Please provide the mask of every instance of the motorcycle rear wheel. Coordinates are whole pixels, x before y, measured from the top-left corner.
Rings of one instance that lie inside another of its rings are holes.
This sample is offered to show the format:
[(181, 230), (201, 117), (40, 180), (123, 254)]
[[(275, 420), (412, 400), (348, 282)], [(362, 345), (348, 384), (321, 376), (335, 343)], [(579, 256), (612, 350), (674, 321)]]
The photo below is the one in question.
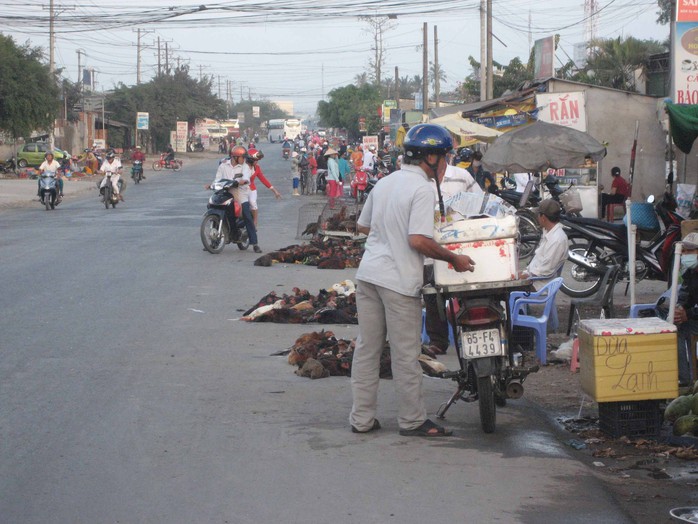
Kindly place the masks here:
[(588, 244), (573, 242), (569, 248), (569, 252), (574, 252), (585, 257), (595, 265), (599, 267), (599, 272), (593, 272), (569, 260), (565, 261), (562, 271), (563, 283), (560, 291), (573, 298), (583, 298), (591, 296), (599, 290), (605, 269), (603, 266), (613, 263), (613, 259), (604, 253), (599, 247), (590, 248)]
[(204, 247), (209, 253), (218, 254), (222, 252), (225, 246), (225, 238), (227, 234), (225, 226), (224, 224), (221, 237), (218, 237), (218, 231), (221, 218), (216, 215), (207, 215), (204, 218), (200, 227), (200, 236)]
[(238, 248), (243, 251), (248, 249), (250, 244), (249, 239), (249, 237), (246, 230), (244, 228), (240, 233), (240, 237), (236, 243)]
[(494, 433), (496, 426), (496, 408), (493, 382), (491, 376), (478, 377), (477, 382), (480, 419), (482, 428), (485, 433)]
[(179, 161), (173, 161), (172, 164), (172, 169), (176, 172), (177, 172), (181, 169), (181, 165)]
[(159, 171), (163, 168), (162, 164), (158, 161), (155, 162), (154, 161), (152, 166), (155, 171)]
[(519, 218), (519, 231), (520, 235), (519, 248), (519, 260), (532, 256), (540, 241), (541, 235), (541, 230), (533, 213), (527, 210), (520, 210), (516, 213)]

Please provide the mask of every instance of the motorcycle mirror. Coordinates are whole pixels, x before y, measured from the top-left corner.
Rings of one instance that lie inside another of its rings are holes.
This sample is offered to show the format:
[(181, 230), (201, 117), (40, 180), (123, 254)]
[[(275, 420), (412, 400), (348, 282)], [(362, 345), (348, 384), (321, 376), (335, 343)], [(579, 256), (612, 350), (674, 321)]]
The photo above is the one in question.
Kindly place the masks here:
[(653, 203), (655, 202), (655, 198), (654, 195), (649, 195), (646, 200), (647, 203)]

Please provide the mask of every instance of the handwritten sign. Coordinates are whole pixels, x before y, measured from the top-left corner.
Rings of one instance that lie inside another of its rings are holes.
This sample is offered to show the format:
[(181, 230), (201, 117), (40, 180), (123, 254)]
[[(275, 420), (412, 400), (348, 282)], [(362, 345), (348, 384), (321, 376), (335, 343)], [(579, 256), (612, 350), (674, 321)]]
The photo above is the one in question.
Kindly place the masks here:
[(677, 341), (675, 332), (647, 334), (609, 334), (599, 335), (586, 331), (582, 323), (579, 333), (580, 347), (581, 384), (583, 390), (598, 402), (606, 402), (671, 398), (678, 395), (678, 386)]

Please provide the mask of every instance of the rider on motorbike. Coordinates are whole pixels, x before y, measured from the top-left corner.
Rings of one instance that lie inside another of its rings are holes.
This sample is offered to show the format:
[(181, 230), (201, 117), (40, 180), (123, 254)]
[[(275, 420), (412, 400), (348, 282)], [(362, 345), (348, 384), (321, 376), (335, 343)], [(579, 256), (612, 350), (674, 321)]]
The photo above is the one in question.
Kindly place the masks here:
[[(254, 251), (261, 254), (261, 250), (258, 245), (257, 234), (249, 202), (250, 183), (253, 175), (253, 169), (245, 161), (247, 154), (246, 149), (242, 146), (236, 146), (232, 148), (230, 155), (230, 160), (220, 164), (216, 173), (215, 182), (222, 179), (235, 180), (238, 184), (233, 186), (231, 192), (236, 202), (240, 204), (250, 242), (253, 246)], [(231, 224), (236, 223), (232, 219)]]
[[(111, 151), (106, 154), (106, 159), (102, 164), (99, 171), (105, 174), (108, 173), (112, 173), (111, 182), (114, 193), (121, 202), (125, 201), (120, 191), (120, 183), (124, 186), (124, 182), (120, 180), (120, 176), (122, 168), (120, 160), (115, 156), (114, 152)], [(104, 176), (99, 185), (100, 190), (106, 186), (107, 182), (107, 176)]]
[(285, 137), (282, 143), (282, 155), (286, 158), (290, 155), (291, 149), (291, 145), (290, 141), (286, 138)]
[(168, 144), (165, 152), (165, 156), (164, 161), (166, 165), (174, 161), (175, 159), (175, 152), (171, 144)]
[[(140, 146), (136, 145), (135, 147), (135, 151), (132, 153), (131, 158), (132, 161), (141, 161), (143, 167), (145, 165), (145, 161), (146, 159), (145, 155), (142, 151)], [(142, 179), (146, 179), (144, 172), (142, 172), (141, 177)]]
[[(40, 165), (39, 170), (42, 175), (46, 171), (55, 173), (57, 183), (59, 190), (59, 194), (57, 199), (57, 203), (61, 202), (63, 195), (63, 181), (59, 171), (61, 166), (59, 162), (54, 159), (53, 153), (49, 151), (50, 152), (45, 153), (45, 161)], [(37, 196), (41, 197), (41, 183), (39, 179), (38, 184)]]

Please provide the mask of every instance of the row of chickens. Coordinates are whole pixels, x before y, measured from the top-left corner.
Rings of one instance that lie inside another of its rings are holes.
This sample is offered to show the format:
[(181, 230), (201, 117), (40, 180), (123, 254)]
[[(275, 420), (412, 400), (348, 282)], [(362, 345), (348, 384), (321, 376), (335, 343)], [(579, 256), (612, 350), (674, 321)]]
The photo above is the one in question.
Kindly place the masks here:
[(268, 267), (275, 263), (300, 264), (316, 266), (320, 269), (341, 269), (358, 267), (364, 250), (363, 245), (355, 243), (349, 240), (329, 239), (325, 241), (315, 238), (307, 244), (291, 245), (263, 255), (256, 260), (253, 265)]

